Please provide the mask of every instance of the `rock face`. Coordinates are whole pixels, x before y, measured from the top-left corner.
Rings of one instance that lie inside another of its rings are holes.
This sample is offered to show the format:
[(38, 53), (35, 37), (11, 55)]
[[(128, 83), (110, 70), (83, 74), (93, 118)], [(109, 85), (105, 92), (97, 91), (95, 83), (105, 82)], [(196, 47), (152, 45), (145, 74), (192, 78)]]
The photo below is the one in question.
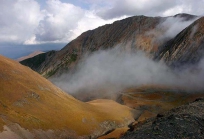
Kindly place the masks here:
[(204, 50), (204, 17), (202, 17), (196, 21), (188, 27), (186, 28), (181, 32), (174, 38), (169, 41), (159, 48), (159, 49), (155, 57), (156, 59), (163, 60), (169, 65), (174, 67), (178, 67), (183, 65), (186, 64), (194, 64), (196, 63), (202, 58)]
[(66, 138), (77, 138), (81, 137), (88, 138), (95, 138), (114, 128), (126, 126), (134, 120), (132, 113), (132, 109), (117, 103), (111, 100), (96, 100), (93, 102), (85, 103), (77, 100), (61, 90), (50, 82), (29, 68), (22, 65), (15, 61), (0, 56), (0, 138), (5, 138), (32, 139), (37, 138), (41, 139)]
[[(47, 57), (39, 63), (32, 65), (29, 63), (33, 60), (27, 61), (29, 60), (22, 61), (21, 63), (30, 67), (34, 70), (46, 77), (50, 77), (50, 76), (59, 74), (67, 71), (68, 70), (72, 69), (81, 58), (84, 54), (89, 53), (96, 51), (100, 49), (106, 49), (115, 47), (119, 46), (126, 51), (130, 51), (141, 50), (145, 51), (150, 57), (154, 57), (154, 53), (158, 52), (158, 48), (171, 38), (166, 38), (162, 41), (158, 39), (163, 37), (164, 32), (168, 31), (168, 27), (165, 27), (161, 24), (170, 17), (155, 17), (137, 16), (133, 16), (123, 20), (117, 21), (112, 24), (105, 25), (93, 30), (90, 30), (81, 34), (81, 35), (74, 40), (69, 43), (61, 50), (55, 53), (53, 53), (48, 57)], [(196, 16), (185, 14), (179, 14), (169, 18), (179, 18), (183, 21), (193, 20)], [(48, 55), (47, 53), (43, 55)], [(35, 57), (32, 59), (36, 59)]]
[(175, 108), (167, 112), (162, 114), (158, 114), (156, 118), (151, 119), (141, 124), (136, 125), (135, 129), (131, 132), (127, 132), (121, 139), (133, 139), (138, 138), (136, 139), (153, 138), (165, 139), (180, 138), (204, 139), (204, 119), (203, 121), (204, 113), (204, 109), (203, 111), (204, 103), (204, 99), (199, 99), (195, 101), (195, 102)]

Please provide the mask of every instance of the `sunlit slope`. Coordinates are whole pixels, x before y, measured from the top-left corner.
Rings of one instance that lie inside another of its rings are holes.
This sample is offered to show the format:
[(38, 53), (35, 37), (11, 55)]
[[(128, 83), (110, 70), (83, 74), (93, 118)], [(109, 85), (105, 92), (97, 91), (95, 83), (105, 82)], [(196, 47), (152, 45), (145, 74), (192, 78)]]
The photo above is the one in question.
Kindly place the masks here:
[(60, 136), (61, 130), (65, 134), (71, 133), (82, 136), (86, 135), (97, 136), (117, 127), (122, 127), (128, 124), (133, 121), (132, 113), (130, 108), (121, 105), (113, 101), (105, 100), (97, 100), (93, 102), (88, 103), (84, 103), (79, 101), (75, 99), (71, 96), (65, 93), (50, 82), (39, 75), (35, 72), (28, 68), (23, 66), (17, 62), (13, 61), (2, 56), (0, 56), (0, 127), (3, 132), (3, 125), (19, 124), (22, 128), (30, 130), (35, 135), (34, 129), (38, 130), (39, 129), (46, 131), (50, 129), (55, 133), (56, 130)]

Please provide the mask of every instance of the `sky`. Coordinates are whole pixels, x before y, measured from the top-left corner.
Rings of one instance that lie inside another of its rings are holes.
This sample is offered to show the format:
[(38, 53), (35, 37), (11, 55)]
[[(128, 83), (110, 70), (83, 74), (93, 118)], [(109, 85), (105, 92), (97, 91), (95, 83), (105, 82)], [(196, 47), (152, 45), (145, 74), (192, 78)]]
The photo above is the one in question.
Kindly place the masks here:
[[(89, 30), (96, 28), (105, 24), (109, 24), (117, 20), (136, 15), (157, 16), (170, 16), (179, 13), (187, 13), (197, 15), (204, 15), (203, 5), (204, 7), (204, 0), (0, 0), (0, 10), (1, 8), (0, 17), (0, 54), (14, 59), (20, 56), (28, 54), (28, 50), (38, 50), (46, 51), (50, 49), (60, 49), (83, 32)], [(18, 55), (13, 51), (17, 51)]]

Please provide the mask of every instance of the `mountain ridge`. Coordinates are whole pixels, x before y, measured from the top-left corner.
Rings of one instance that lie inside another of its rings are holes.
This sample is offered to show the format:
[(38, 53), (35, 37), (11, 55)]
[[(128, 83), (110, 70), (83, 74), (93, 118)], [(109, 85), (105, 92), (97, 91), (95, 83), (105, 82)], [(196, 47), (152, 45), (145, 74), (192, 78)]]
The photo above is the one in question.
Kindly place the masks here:
[(31, 58), (37, 55), (44, 53), (45, 52), (39, 51), (35, 51), (26, 56), (23, 56), (15, 60), (19, 61), (19, 62), (29, 58)]
[[(97, 28), (93, 30), (86, 31), (66, 45), (66, 46), (55, 54), (51, 56), (54, 58), (44, 60), (37, 69), (35, 68), (33, 69), (47, 78), (53, 75), (58, 75), (68, 70), (72, 69), (83, 55), (89, 52), (91, 53), (100, 49), (107, 49), (112, 48), (117, 46), (121, 46), (126, 51), (134, 51), (138, 49), (144, 51), (150, 55), (154, 55), (154, 54), (158, 49), (158, 47), (170, 39), (167, 38), (164, 42), (160, 41), (154, 41), (164, 33), (167, 28), (157, 27), (169, 18), (178, 18), (183, 20), (181, 21), (186, 21), (191, 20), (197, 17), (193, 15), (183, 14), (179, 14), (171, 17), (157, 17), (135, 16), (131, 17), (118, 21), (116, 21), (112, 24), (108, 24)], [(24, 60), (23, 64), (29, 66), (29, 61)], [(153, 29), (154, 33), (150, 33)]]

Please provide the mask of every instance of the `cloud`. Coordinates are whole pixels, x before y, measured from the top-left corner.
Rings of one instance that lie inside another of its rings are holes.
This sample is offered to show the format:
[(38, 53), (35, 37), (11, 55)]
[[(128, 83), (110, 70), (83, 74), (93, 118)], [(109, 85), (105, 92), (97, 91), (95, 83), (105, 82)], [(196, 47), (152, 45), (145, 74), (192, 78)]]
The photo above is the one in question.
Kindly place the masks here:
[(25, 41), (25, 44), (48, 43), (46, 42), (68, 42), (74, 39), (78, 36), (85, 31), (96, 28), (96, 27), (109, 23), (111, 23), (116, 20), (120, 19), (122, 18), (107, 20), (105, 20), (99, 17), (94, 14), (94, 11), (86, 10), (74, 5), (69, 3), (65, 3), (58, 0), (48, 0), (45, 8), (43, 11), (45, 16), (44, 17), (39, 23), (38, 27), (35, 30), (35, 34), (29, 39)]
[(55, 43), (66, 43), (70, 41), (79, 35), (86, 30), (93, 29), (99, 26), (103, 25), (107, 23), (111, 23), (118, 19), (105, 20), (95, 15), (93, 11), (81, 8), (70, 3), (61, 2), (60, 0), (47, 0), (43, 7), (39, 3), (34, 0), (1, 0), (0, 3), (1, 14), (0, 15), (0, 25), (1, 29), (0, 36), (0, 43), (16, 43), (20, 44), (21, 43), (28, 44)]
[(168, 38), (172, 38), (174, 37), (180, 32), (191, 24), (196, 20), (198, 19), (197, 17), (190, 20), (184, 20), (184, 18), (180, 17), (168, 17), (165, 21), (158, 25), (157, 28), (161, 28), (166, 31), (165, 32), (163, 35), (163, 37)]
[(76, 38), (79, 35), (83, 32), (87, 31), (88, 30), (94, 29), (98, 27), (106, 24), (110, 24), (117, 20), (120, 20), (125, 18), (127, 16), (125, 16), (118, 18), (111, 19), (107, 20), (105, 20), (95, 15), (93, 11), (86, 11), (84, 17), (78, 22), (78, 26), (76, 28), (72, 30), (73, 34), (71, 38), (72, 39)]
[(199, 15), (203, 13), (203, 9), (202, 5), (204, 2), (204, 0), (199, 0), (195, 2), (194, 0), (164, 1), (162, 0), (114, 0), (109, 1), (95, 0), (85, 0), (83, 1), (79, 0), (75, 1), (69, 0), (70, 1), (62, 0), (49, 0), (45, 1), (35, 0), (1, 0), (0, 3), (1, 14), (0, 15), (0, 25), (1, 29), (0, 36), (0, 43), (4, 43), (8, 42), (30, 44), (55, 43), (68, 42), (75, 38), (83, 32), (87, 30), (93, 29), (99, 26), (110, 23), (117, 20), (133, 15), (161, 16), (173, 15), (179, 12), (186, 12)]
[[(79, 98), (87, 93), (91, 96), (97, 96), (102, 97), (105, 93), (110, 95), (121, 91), (124, 89), (131, 87), (137, 87), (143, 85), (162, 85), (177, 88), (181, 88), (187, 91), (199, 91), (204, 89), (203, 84), (204, 78), (204, 60), (202, 60), (198, 66), (190, 67), (190, 66), (182, 71), (178, 71), (170, 69), (165, 63), (161, 62), (156, 62), (147, 57), (144, 53), (139, 51), (135, 53), (131, 52), (126, 52), (122, 51), (118, 48), (114, 48), (114, 49), (99, 51), (92, 54), (82, 60), (79, 64), (74, 73), (65, 74), (52, 80), (59, 87), (75, 96), (79, 94)], [(192, 72), (196, 70), (196, 72)]]
[(182, 0), (176, 1), (170, 0), (172, 1), (154, 0), (136, 0), (138, 1), (132, 0), (112, 0), (112, 1), (108, 3), (102, 2), (99, 0), (96, 2), (101, 2), (103, 6), (103, 7), (98, 6), (100, 7), (94, 6), (98, 8), (99, 9), (96, 9), (98, 15), (103, 18), (105, 19), (109, 19), (126, 15), (127, 16), (139, 15), (156, 16), (167, 16), (174, 15), (178, 13), (185, 13), (201, 15), (203, 12), (202, 5), (204, 2), (203, 0), (199, 0), (195, 2), (194, 0)]
[[(155, 39), (152, 40), (152, 46), (154, 43), (159, 44), (164, 44), (162, 43), (173, 38), (184, 29), (194, 22), (194, 21), (198, 19), (200, 17), (195, 17), (191, 19), (186, 20), (186, 19), (185, 15), (184, 17), (177, 15), (179, 16), (168, 17), (164, 20), (161, 20), (161, 21), (153, 30), (146, 32), (146, 35), (152, 35), (156, 36)], [(163, 33), (158, 33), (158, 31), (161, 32)]]
[(97, 12), (98, 15), (105, 19), (111, 19), (109, 18), (119, 17), (123, 15), (131, 16), (132, 15), (161, 15), (161, 14), (164, 10), (169, 8), (173, 6), (174, 4), (174, 2), (172, 1), (165, 1), (166, 4), (164, 4), (164, 1), (160, 0), (137, 0), (139, 1), (131, 0), (114, 0), (114, 2), (112, 5), (112, 7), (110, 7), (110, 5), (106, 7), (99, 9)]
[(84, 13), (83, 9), (80, 8), (68, 3), (63, 3), (57, 0), (50, 0), (48, 1), (47, 2), (47, 6), (45, 10), (46, 15), (45, 15), (44, 19), (40, 21), (38, 26), (36, 30), (35, 37), (36, 35), (36, 41), (48, 41), (46, 42), (53, 41), (60, 41), (64, 40), (68, 41), (69, 39), (72, 35), (72, 30), (78, 26), (78, 23), (84, 15)]
[(174, 6), (170, 8), (165, 10), (163, 14), (163, 16), (167, 16), (176, 14), (177, 13), (187, 13), (200, 16), (203, 16), (203, 8), (202, 8), (203, 6), (202, 5), (204, 4), (204, 0), (197, 0), (196, 2), (193, 0), (180, 0), (175, 2), (175, 6)]
[(39, 22), (43, 17), (43, 16), (40, 10), (40, 6), (36, 1), (32, 0), (1, 0), (0, 3), (1, 14), (0, 15), (0, 25), (1, 29), (0, 34), (0, 42), (12, 42), (19, 43), (24, 41), (30, 37), (35, 32), (33, 32), (36, 27), (37, 27)]

